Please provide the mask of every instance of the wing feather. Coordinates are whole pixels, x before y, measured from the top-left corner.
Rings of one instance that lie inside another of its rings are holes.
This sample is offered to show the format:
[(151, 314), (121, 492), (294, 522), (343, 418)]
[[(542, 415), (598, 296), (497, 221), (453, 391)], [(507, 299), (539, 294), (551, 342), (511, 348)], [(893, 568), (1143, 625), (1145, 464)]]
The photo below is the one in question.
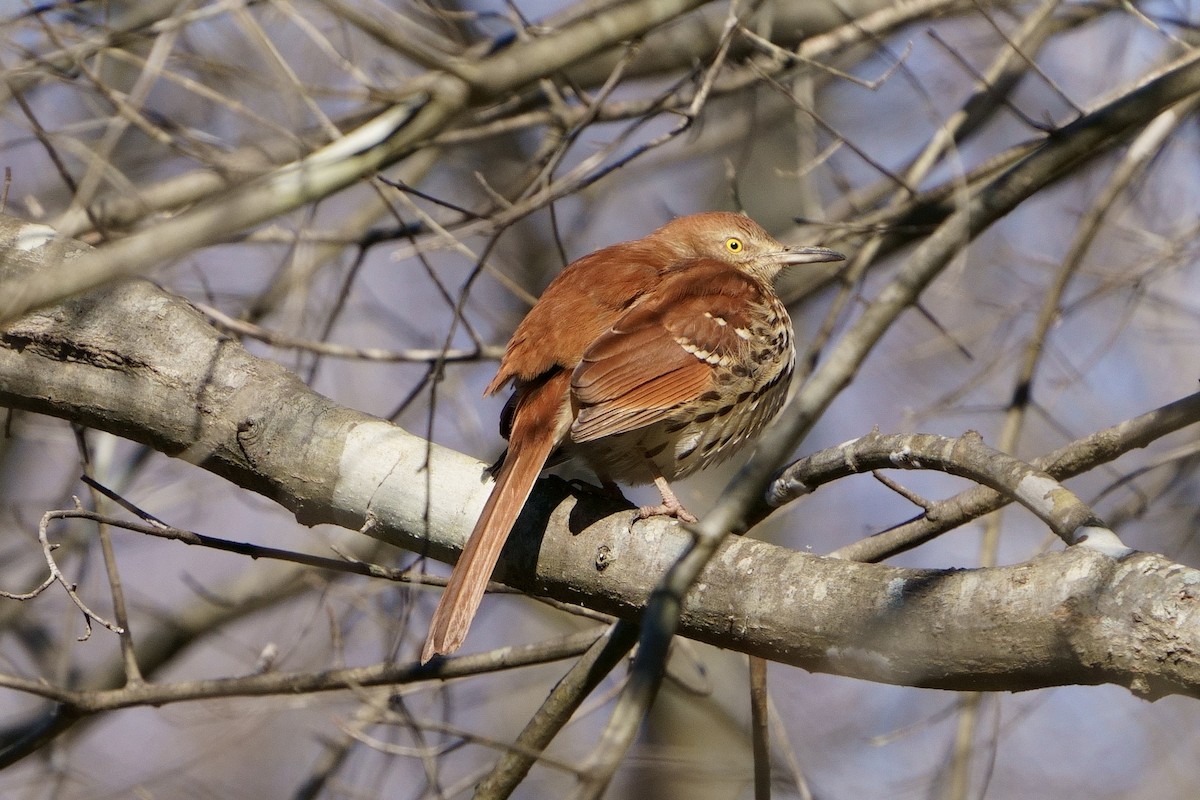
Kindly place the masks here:
[(761, 301), (764, 289), (752, 278), (719, 261), (691, 261), (666, 274), (647, 300), (632, 307), (588, 347), (571, 377), (572, 397), (578, 411), (569, 436), (578, 443), (633, 430), (670, 418), (678, 409), (716, 387), (716, 370), (729, 368), (748, 353), (748, 308)]

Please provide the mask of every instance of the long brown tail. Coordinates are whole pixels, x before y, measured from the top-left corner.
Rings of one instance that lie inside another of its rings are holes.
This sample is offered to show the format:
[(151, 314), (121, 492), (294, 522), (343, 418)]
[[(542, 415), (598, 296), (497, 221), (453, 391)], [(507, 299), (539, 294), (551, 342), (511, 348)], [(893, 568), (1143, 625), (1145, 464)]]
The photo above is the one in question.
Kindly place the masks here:
[(430, 629), (421, 654), (421, 663), (426, 663), (436, 654), (450, 654), (460, 647), (479, 606), (500, 553), (547, 459), (557, 443), (556, 418), (567, 383), (553, 379), (529, 392), (517, 409), (507, 455), (497, 474), (496, 483), (457, 563), (431, 620)]

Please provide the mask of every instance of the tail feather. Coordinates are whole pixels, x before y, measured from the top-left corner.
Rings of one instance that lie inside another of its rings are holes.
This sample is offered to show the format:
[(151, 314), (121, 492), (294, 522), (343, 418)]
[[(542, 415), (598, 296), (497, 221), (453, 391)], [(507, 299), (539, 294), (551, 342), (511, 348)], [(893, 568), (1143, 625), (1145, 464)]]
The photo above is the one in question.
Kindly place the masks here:
[(461, 645), (480, 604), (488, 582), (505, 543), (542, 469), (558, 441), (556, 418), (566, 386), (564, 381), (551, 380), (531, 392), (521, 404), (507, 454), (496, 476), (496, 483), (457, 563), (431, 620), (430, 627), (421, 655), (421, 663), (427, 663), (435, 654), (451, 654)]

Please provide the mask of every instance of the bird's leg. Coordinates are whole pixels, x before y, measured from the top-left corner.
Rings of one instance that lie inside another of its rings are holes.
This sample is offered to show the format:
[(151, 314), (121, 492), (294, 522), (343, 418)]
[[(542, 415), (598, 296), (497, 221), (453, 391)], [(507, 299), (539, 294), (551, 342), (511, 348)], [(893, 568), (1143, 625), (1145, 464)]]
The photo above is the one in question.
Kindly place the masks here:
[(625, 498), (621, 488), (611, 477), (606, 474), (597, 472), (597, 476), (601, 484), (601, 492), (613, 499), (617, 499), (624, 500)]
[(585, 492), (599, 498), (615, 501), (629, 502), (625, 497), (619, 485), (606, 474), (598, 472), (596, 474), (601, 485), (597, 486), (583, 479), (577, 478), (569, 480), (568, 484), (581, 492)]
[(686, 523), (696, 523), (699, 519), (683, 507), (665, 478), (661, 474), (656, 474), (654, 482), (662, 497), (663, 503), (657, 506), (642, 506), (638, 512), (638, 518), (643, 519), (660, 515), (673, 516)]

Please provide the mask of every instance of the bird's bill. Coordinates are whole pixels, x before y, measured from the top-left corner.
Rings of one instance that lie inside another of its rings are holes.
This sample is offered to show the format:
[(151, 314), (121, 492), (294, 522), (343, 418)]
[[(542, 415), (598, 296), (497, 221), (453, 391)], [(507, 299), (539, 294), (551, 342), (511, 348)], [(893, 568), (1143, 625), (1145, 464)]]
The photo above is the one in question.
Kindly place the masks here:
[(841, 261), (847, 259), (844, 255), (836, 251), (827, 248), (815, 247), (798, 247), (790, 248), (783, 252), (780, 259), (784, 264), (792, 265)]

